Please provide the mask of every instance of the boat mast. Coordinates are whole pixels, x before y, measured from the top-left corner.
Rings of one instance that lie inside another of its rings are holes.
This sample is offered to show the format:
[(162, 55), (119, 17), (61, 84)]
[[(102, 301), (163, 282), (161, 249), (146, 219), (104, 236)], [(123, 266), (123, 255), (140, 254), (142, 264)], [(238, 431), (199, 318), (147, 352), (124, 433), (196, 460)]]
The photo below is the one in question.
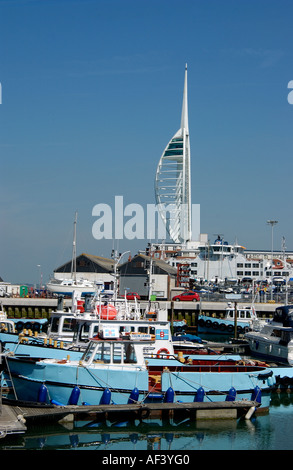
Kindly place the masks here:
[(71, 266), (71, 277), (76, 283), (76, 230), (77, 216), (77, 212), (75, 212), (74, 226), (73, 241), (72, 261)]

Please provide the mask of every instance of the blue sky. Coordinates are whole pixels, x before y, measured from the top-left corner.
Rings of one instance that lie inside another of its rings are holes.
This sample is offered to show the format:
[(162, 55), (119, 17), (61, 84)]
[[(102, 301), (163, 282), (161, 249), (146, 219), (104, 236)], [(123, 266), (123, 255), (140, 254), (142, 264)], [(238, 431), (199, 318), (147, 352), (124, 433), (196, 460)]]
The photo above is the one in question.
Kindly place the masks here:
[(78, 210), (77, 251), (109, 257), (112, 248), (134, 254), (145, 246), (148, 240), (95, 240), (92, 234), (94, 204), (104, 203), (113, 206), (115, 195), (123, 195), (125, 203), (154, 204), (154, 180), (157, 164), (166, 144), (180, 126), (185, 62), (188, 63), (189, 126), (191, 143), (192, 202), (201, 206), (201, 233), (207, 233), (212, 241), (219, 232), (231, 243), (236, 239), (249, 249), (271, 249), (271, 231), (266, 221), (273, 218), (279, 222), (274, 231), (274, 249), (281, 249), (281, 238), (285, 236), (287, 249), (293, 250), (292, 189), (293, 106), (288, 103), (288, 82), (293, 79), (292, 0), (31, 0), (0, 0), (0, 80), (2, 87), (2, 103), (0, 107), (1, 196), (0, 275), (6, 281), (18, 283), (38, 283), (40, 264), (44, 281), (48, 280), (53, 270), (71, 257), (74, 213)]

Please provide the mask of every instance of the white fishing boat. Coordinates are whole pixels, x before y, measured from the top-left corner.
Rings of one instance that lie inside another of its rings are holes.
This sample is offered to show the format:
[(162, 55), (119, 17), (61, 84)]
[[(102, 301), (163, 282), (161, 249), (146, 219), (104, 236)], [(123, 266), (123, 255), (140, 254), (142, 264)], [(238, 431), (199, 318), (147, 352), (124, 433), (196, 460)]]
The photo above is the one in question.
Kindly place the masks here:
[(245, 338), (248, 342), (252, 355), (280, 363), (286, 363), (293, 367), (293, 305), (277, 307), (273, 319), (266, 321), (260, 331), (250, 331), (245, 334)]
[[(95, 297), (86, 296), (84, 301), (75, 291), (72, 298), (72, 306), (68, 311), (64, 310), (62, 295), (58, 299), (57, 310), (51, 313), (48, 328), (46, 334), (25, 329), (20, 333), (6, 330), (0, 331), (0, 340), (6, 351), (17, 356), (23, 356), (38, 358), (56, 358), (65, 359), (69, 354), (71, 358), (80, 358), (90, 339), (100, 334), (106, 329), (110, 331), (118, 330), (121, 337), (140, 339), (153, 338), (154, 340), (151, 344), (143, 346), (145, 357), (149, 360), (158, 359), (162, 360), (181, 355), (180, 359), (182, 362), (194, 356), (204, 359), (213, 359), (221, 362), (229, 360), (240, 361), (242, 357), (237, 354), (226, 354), (216, 348), (210, 348), (205, 340), (202, 348), (189, 347), (186, 351), (186, 343), (181, 341), (179, 337), (172, 337), (170, 324), (167, 309), (159, 309), (157, 303), (149, 303), (147, 309), (141, 311), (136, 301), (128, 302), (126, 298), (113, 301), (109, 299), (109, 291), (102, 290)], [(107, 305), (101, 300), (107, 297)]]
[(19, 335), (17, 331), (0, 330), (0, 340), (4, 347), (15, 355), (27, 354), (27, 356), (40, 358), (49, 357), (63, 358), (70, 354), (75, 357), (80, 357), (90, 339), (101, 333), (106, 329), (109, 331), (118, 329), (120, 335), (127, 337), (135, 337), (139, 339), (150, 337), (155, 339), (152, 344), (145, 348), (145, 353), (150, 357), (163, 357), (175, 354), (173, 346), (170, 326), (167, 309), (161, 309), (156, 305), (149, 304), (147, 309), (141, 312), (135, 298), (133, 302), (127, 301), (126, 295), (124, 299), (113, 300), (114, 292), (103, 289), (101, 282), (95, 296), (89, 295), (82, 299), (79, 292), (74, 291), (72, 298), (72, 307), (67, 310), (64, 309), (64, 297), (59, 295), (57, 309), (51, 313), (46, 334), (40, 336), (35, 332), (26, 330)]

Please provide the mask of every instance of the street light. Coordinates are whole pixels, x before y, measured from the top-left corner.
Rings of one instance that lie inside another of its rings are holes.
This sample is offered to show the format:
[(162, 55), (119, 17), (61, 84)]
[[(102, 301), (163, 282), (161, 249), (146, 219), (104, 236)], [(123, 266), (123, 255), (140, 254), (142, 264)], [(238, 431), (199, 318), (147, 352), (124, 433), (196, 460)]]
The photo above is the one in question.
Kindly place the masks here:
[[(271, 264), (271, 280), (273, 285), (273, 233), (274, 225), (275, 225), (279, 222), (276, 220), (269, 220), (268, 219), (267, 224), (271, 226), (272, 232), (271, 238), (272, 242), (271, 251), (271, 259), (272, 257)], [(271, 299), (273, 298), (273, 294), (272, 285), (271, 286)]]

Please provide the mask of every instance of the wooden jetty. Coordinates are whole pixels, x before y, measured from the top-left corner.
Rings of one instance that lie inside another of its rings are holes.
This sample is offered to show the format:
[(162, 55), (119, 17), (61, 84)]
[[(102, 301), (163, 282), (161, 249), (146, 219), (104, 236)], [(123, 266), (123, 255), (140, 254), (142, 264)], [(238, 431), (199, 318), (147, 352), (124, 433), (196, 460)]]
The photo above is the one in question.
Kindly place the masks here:
[(6, 405), (2, 405), (0, 413), (0, 439), (10, 434), (18, 434), (26, 432), (27, 428), (25, 424), (25, 420), (22, 413), (22, 410), (18, 410), (17, 407), (13, 407)]
[(187, 416), (191, 419), (201, 420), (224, 419), (235, 419), (243, 417), (250, 418), (258, 407), (259, 403), (252, 401), (240, 400), (242, 401), (204, 402), (197, 402), (183, 403), (179, 402), (167, 403), (143, 403), (119, 405), (72, 405), (60, 406), (10, 400), (3, 398), (2, 408), (2, 412), (0, 416), (0, 437), (8, 434), (17, 433), (24, 433), (27, 429), (27, 424), (40, 421), (61, 421), (65, 419), (73, 421), (74, 419), (83, 418), (87, 416), (98, 418), (103, 420), (110, 419), (115, 419), (126, 420), (134, 419), (142, 420), (154, 417), (165, 419), (174, 417), (179, 414), (181, 416)]

